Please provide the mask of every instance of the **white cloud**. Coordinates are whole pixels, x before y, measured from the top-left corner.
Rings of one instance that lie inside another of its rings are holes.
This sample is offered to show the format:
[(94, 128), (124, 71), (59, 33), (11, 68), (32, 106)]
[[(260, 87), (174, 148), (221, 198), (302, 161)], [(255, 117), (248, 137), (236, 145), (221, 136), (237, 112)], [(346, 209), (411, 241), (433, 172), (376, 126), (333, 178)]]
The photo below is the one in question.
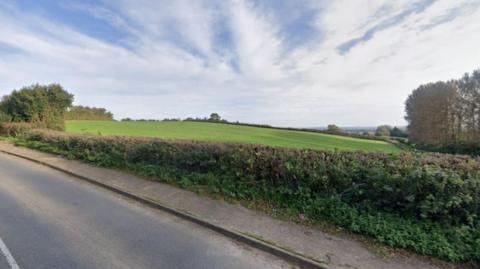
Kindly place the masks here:
[[(103, 6), (70, 5), (69, 8), (86, 12), (125, 33), (127, 38), (118, 43), (92, 36), (42, 15), (20, 10), (12, 4), (0, 6), (0, 93), (7, 94), (11, 89), (37, 82), (42, 83), (59, 82), (76, 95), (77, 103), (108, 107), (119, 117), (161, 118), (166, 117), (204, 116), (214, 111), (231, 120), (293, 126), (318, 126), (334, 123), (345, 125), (403, 124), (403, 102), (410, 92), (421, 83), (455, 78), (480, 66), (480, 56), (477, 52), (480, 45), (480, 9), (476, 1), (437, 1), (429, 4), (424, 1), (336, 1), (318, 6), (315, 24), (322, 38), (313, 39), (316, 43), (299, 44), (291, 50), (285, 50), (288, 40), (280, 33), (281, 21), (249, 0), (209, 1), (122, 1), (104, 0)], [(359, 40), (343, 53), (338, 52), (341, 45), (355, 39)], [(2, 52), (2, 44), (15, 48), (19, 51)], [(222, 30), (228, 32), (230, 38), (219, 39)], [(319, 3), (312, 0), (311, 6)], [(369, 32), (370, 36), (361, 40)]]

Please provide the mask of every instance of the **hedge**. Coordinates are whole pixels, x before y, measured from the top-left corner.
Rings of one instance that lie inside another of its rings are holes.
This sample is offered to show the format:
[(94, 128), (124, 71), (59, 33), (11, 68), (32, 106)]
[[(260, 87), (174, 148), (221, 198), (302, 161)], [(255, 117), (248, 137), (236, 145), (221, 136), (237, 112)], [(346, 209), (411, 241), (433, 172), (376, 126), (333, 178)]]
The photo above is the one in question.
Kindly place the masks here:
[(16, 136), (23, 135), (34, 129), (34, 127), (31, 123), (21, 122), (4, 122), (0, 123), (0, 135), (5, 136), (11, 136), (15, 137)]
[(137, 138), (77, 135), (51, 131), (34, 130), (25, 132), (24, 138), (27, 146), (65, 155), (70, 158), (84, 160), (102, 166), (124, 168), (165, 181), (184, 186), (196, 185), (206, 186), (208, 190), (241, 200), (262, 200), (280, 210), (304, 214), (314, 220), (326, 220), (355, 232), (368, 235), (390, 245), (410, 249), (422, 254), (436, 256), (455, 261), (480, 262), (480, 158), (456, 155), (407, 153), (393, 154), (359, 151), (355, 152), (288, 149), (254, 145), (184, 141), (172, 141), (153, 138)]
[(473, 142), (459, 141), (455, 142), (435, 145), (424, 144), (416, 145), (417, 148), (423, 150), (433, 152), (445, 153), (454, 154), (464, 154), (474, 156), (480, 156), (480, 142)]

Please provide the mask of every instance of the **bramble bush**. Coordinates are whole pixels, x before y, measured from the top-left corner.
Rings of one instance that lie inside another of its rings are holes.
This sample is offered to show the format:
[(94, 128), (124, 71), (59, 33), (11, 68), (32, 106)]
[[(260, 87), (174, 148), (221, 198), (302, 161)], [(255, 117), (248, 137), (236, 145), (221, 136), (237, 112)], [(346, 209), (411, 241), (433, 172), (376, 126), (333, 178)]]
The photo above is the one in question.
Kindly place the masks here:
[(314, 220), (326, 220), (355, 232), (371, 236), (388, 245), (410, 249), (420, 253), (455, 261), (480, 262), (480, 158), (456, 155), (411, 153), (391, 154), (372, 152), (325, 151), (278, 148), (254, 145), (184, 141), (171, 141), (152, 138), (137, 138), (75, 135), (52, 131), (35, 130), (24, 133), (24, 145), (46, 151), (62, 154), (69, 158), (84, 160), (98, 165), (128, 169), (141, 174), (184, 187), (193, 186), (206, 186), (209, 191), (242, 200), (261, 200), (281, 210), (304, 214)]
[(5, 136), (11, 136), (13, 137), (20, 136), (24, 135), (33, 129), (34, 129), (34, 127), (31, 123), (23, 122), (3, 122), (1, 123), (0, 124), (0, 135)]

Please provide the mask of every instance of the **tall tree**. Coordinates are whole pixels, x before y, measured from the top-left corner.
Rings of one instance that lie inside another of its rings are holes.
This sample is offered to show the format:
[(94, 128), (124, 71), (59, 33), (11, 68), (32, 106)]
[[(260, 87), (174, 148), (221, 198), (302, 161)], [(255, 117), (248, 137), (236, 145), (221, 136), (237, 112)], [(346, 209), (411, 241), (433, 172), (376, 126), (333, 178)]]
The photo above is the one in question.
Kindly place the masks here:
[(419, 143), (432, 144), (445, 143), (455, 138), (456, 134), (455, 127), (455, 119), (457, 115), (459, 96), (455, 83), (451, 82), (438, 82), (422, 85), (413, 91), (406, 101), (406, 119), (409, 123), (408, 127), (410, 140)]
[(476, 70), (470, 74), (465, 74), (460, 80), (453, 80), (446, 82), (439, 82), (422, 85), (413, 91), (406, 101), (406, 119), (409, 123), (408, 128), (409, 136), (412, 141), (420, 144), (439, 145), (450, 145), (450, 148), (457, 148), (480, 147), (480, 70)]
[(64, 114), (68, 107), (72, 105), (73, 99), (73, 95), (64, 90), (59, 84), (41, 85), (36, 84), (29, 87), (25, 87), (19, 90), (14, 90), (10, 95), (4, 96), (0, 104), (0, 111), (6, 114), (15, 122), (28, 122), (38, 127), (41, 127), (55, 129), (64, 129)]
[(480, 70), (475, 70), (471, 75), (467, 73), (460, 79), (458, 83), (460, 90), (460, 94), (462, 98), (461, 106), (463, 119), (463, 123), (465, 130), (465, 139), (469, 141), (480, 141)]

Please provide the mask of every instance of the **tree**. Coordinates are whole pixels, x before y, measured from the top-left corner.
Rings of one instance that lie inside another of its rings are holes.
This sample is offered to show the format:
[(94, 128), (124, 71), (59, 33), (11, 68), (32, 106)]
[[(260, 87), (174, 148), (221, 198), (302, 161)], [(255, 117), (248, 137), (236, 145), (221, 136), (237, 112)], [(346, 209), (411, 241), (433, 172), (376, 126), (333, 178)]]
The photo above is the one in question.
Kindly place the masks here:
[(4, 96), (0, 104), (0, 111), (6, 114), (15, 122), (27, 122), (37, 127), (56, 129), (64, 129), (64, 115), (68, 107), (72, 105), (73, 99), (73, 95), (64, 90), (59, 84), (51, 84), (46, 86), (37, 84), (29, 87), (25, 87), (19, 90), (14, 90), (10, 95)]
[(431, 144), (436, 144), (445, 143), (457, 137), (459, 132), (456, 128), (456, 121), (459, 98), (458, 91), (455, 82), (438, 82), (422, 85), (413, 91), (406, 101), (406, 119), (409, 123), (408, 128), (410, 139), (416, 143)]
[(406, 137), (408, 136), (406, 132), (401, 129), (397, 127), (394, 127), (390, 132), (390, 136), (393, 137)]
[(105, 109), (106, 108), (100, 108), (84, 106), (73, 106), (66, 112), (65, 117), (66, 120), (106, 120), (108, 121), (113, 120), (113, 114)]
[(427, 145), (435, 145), (462, 144), (470, 146), (478, 146), (480, 142), (480, 70), (476, 70), (470, 74), (465, 74), (460, 80), (453, 80), (446, 82), (439, 82), (422, 85), (413, 91), (406, 101), (406, 119), (408, 122), (409, 139), (414, 143)]
[(392, 129), (391, 126), (385, 125), (380, 125), (382, 126), (378, 126), (375, 132), (375, 136), (390, 136), (390, 133)]
[(209, 120), (212, 121), (221, 121), (221, 118), (219, 114), (217, 113), (211, 113)]
[(327, 126), (327, 130), (329, 133), (338, 134), (342, 133), (341, 127), (340, 129), (337, 125), (333, 124), (331, 124)]
[(471, 75), (467, 73), (458, 81), (458, 85), (461, 98), (461, 102), (459, 106), (461, 111), (459, 114), (464, 130), (465, 140), (470, 141), (480, 141), (480, 70), (475, 70)]

